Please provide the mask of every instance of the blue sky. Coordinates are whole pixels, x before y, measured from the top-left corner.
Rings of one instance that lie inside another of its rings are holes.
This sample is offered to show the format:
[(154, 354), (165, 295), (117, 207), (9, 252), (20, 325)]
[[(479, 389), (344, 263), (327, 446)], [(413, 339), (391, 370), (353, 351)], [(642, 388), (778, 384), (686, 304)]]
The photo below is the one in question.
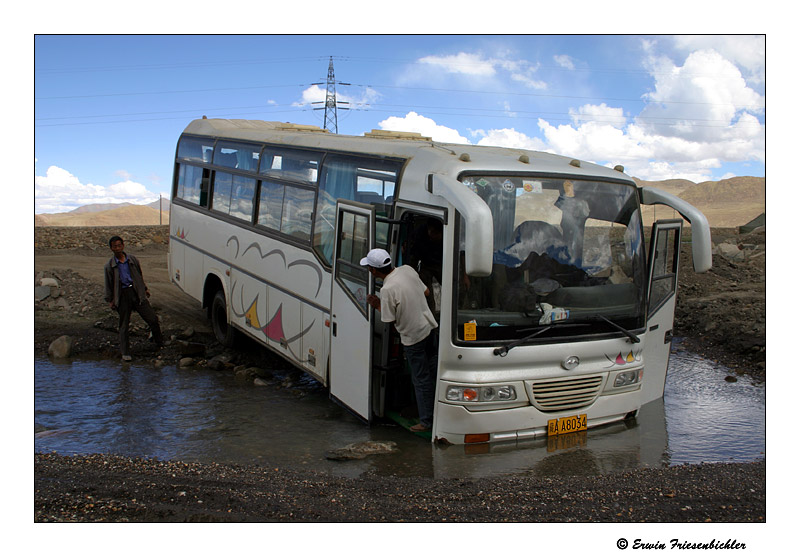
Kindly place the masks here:
[(337, 82), (337, 99), (350, 103), (338, 115), (339, 133), (357, 135), (375, 129), (417, 131), (441, 141), (520, 147), (548, 151), (608, 165), (623, 164), (628, 174), (647, 180), (683, 178), (698, 182), (736, 176), (765, 176), (765, 37), (742, 35), (677, 36), (396, 35), (382, 36), (320, 35), (261, 36), (209, 35), (39, 35), (35, 36), (34, 85), (35, 213), (64, 212), (89, 203), (148, 202), (169, 194), (175, 144), (186, 123), (202, 116), (286, 121), (324, 126), (323, 113), (313, 102), (323, 100), (329, 59), (333, 57)]

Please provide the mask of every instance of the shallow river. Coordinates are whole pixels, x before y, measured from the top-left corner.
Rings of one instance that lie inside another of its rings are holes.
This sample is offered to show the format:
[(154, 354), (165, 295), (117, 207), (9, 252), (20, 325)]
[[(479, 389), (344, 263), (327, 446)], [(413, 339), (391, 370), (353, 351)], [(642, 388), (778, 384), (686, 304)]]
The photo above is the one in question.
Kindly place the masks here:
[[(634, 423), (611, 425), (549, 441), (542, 439), (516, 444), (438, 447), (392, 424), (365, 426), (328, 399), (325, 390), (309, 378), (287, 389), (239, 383), (229, 374), (214, 371), (84, 360), (58, 364), (45, 359), (35, 361), (35, 451), (66, 454), (105, 453), (189, 461), (249, 464), (298, 469), (320, 470), (353, 477), (369, 472), (380, 475), (447, 477), (486, 476), (510, 473), (536, 475), (609, 472), (632, 468), (659, 467), (687, 463), (764, 460), (765, 456), (765, 389), (746, 380), (725, 382), (729, 370), (681, 350), (672, 355), (664, 400), (644, 406)], [(363, 460), (337, 461), (325, 459), (326, 452), (353, 443), (367, 440), (396, 442), (400, 450), (394, 454), (370, 456)]]

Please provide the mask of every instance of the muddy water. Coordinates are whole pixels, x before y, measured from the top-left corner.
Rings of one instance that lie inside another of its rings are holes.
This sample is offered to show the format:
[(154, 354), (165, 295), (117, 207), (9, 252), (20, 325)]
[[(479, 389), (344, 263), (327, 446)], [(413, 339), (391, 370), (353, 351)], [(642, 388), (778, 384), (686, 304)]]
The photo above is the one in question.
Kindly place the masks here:
[[(328, 399), (325, 390), (309, 378), (284, 389), (279, 382), (259, 388), (220, 372), (169, 367), (155, 368), (145, 363), (123, 364), (109, 361), (35, 362), (35, 451), (66, 454), (109, 453), (161, 459), (248, 464), (323, 471), (353, 477), (365, 474), (441, 477), (487, 476), (507, 473), (534, 474), (595, 473), (687, 463), (759, 460), (765, 458), (765, 390), (746, 381), (726, 382), (727, 370), (687, 352), (676, 352), (671, 360), (664, 400), (644, 406), (635, 422), (601, 427), (570, 437), (497, 445), (437, 447), (393, 424), (363, 425)], [(397, 442), (399, 452), (346, 462), (325, 459), (326, 452), (352, 443), (371, 440)]]

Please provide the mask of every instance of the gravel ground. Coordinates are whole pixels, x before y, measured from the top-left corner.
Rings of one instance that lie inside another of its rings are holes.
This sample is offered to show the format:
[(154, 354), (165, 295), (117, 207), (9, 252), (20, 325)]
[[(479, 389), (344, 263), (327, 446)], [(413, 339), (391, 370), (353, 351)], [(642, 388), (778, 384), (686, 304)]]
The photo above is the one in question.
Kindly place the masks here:
[(167, 462), (106, 455), (70, 456), (35, 455), (35, 521), (40, 522), (243, 522), (714, 522), (764, 522), (766, 518), (766, 463), (696, 465), (632, 471), (598, 476), (538, 477), (508, 477), (450, 480), (423, 478), (389, 478), (370, 476), (355, 479), (261, 467)]

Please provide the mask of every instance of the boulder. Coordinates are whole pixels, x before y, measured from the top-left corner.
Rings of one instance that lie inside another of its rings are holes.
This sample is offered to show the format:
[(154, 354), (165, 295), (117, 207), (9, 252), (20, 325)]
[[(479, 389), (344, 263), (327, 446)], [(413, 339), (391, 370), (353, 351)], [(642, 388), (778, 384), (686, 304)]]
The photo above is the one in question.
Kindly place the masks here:
[(383, 442), (377, 441), (365, 441), (367, 442), (354, 443), (338, 449), (331, 450), (326, 453), (326, 458), (330, 460), (349, 460), (362, 459), (372, 455), (395, 453), (398, 449), (395, 441), (387, 441)]
[(51, 286), (37, 286), (34, 290), (35, 301), (42, 301), (46, 299), (50, 296), (51, 292)]
[(224, 369), (228, 363), (226, 358), (222, 355), (217, 355), (208, 360), (206, 365), (207, 367), (216, 371), (220, 371)]
[(69, 358), (71, 355), (74, 342), (71, 336), (63, 335), (51, 343), (48, 349), (48, 353), (51, 357), (56, 359)]
[(744, 255), (741, 249), (737, 245), (728, 243), (722, 243), (717, 245), (715, 250), (714, 250), (716, 254), (728, 260), (733, 261), (742, 260), (744, 259)]

